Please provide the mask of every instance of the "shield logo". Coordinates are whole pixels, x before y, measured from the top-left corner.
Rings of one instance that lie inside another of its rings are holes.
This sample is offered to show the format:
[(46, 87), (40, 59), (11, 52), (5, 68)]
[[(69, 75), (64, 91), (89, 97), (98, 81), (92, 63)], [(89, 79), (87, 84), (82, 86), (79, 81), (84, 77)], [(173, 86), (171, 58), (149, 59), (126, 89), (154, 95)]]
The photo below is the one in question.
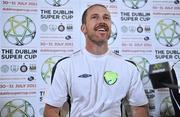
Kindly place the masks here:
[(109, 85), (112, 85), (117, 81), (118, 75), (116, 72), (108, 71), (107, 70), (104, 74), (104, 78), (105, 82)]

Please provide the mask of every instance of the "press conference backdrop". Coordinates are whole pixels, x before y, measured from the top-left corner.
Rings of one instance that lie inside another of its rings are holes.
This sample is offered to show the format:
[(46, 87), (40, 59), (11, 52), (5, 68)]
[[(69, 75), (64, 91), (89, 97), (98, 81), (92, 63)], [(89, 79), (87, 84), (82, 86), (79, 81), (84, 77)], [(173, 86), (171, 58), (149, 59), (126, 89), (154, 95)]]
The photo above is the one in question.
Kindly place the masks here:
[(81, 20), (81, 16), (85, 8), (90, 5), (96, 3), (104, 4), (110, 11), (112, 16), (112, 33), (108, 43), (111, 49), (115, 52), (136, 63), (141, 75), (141, 78), (145, 88), (146, 93), (150, 103), (150, 115), (153, 117), (163, 117), (175, 115), (172, 105), (168, 89), (164, 88), (158, 90), (154, 90), (148, 77), (148, 73), (149, 65), (154, 63), (166, 61), (174, 63), (180, 59), (180, 4), (178, 0), (1, 0), (0, 23), (0, 41), (1, 54), (0, 75), (0, 117), (10, 116), (13, 117), (27, 116), (34, 117), (42, 117), (44, 104), (42, 100), (50, 84), (51, 71), (54, 64), (62, 57), (67, 56), (84, 47), (84, 39), (83, 35), (80, 31)]

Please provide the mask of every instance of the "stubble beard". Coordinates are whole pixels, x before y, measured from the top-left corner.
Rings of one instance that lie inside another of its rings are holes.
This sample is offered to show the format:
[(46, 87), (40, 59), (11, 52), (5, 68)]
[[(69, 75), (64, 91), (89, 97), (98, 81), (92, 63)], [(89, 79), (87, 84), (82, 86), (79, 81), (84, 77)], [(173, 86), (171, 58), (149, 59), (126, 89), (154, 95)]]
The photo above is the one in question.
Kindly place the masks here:
[(107, 31), (108, 32), (107, 37), (107, 38), (102, 39), (98, 39), (99, 37), (95, 36), (97, 35), (89, 34), (87, 32), (87, 37), (89, 41), (90, 41), (94, 44), (98, 46), (102, 46), (107, 44), (110, 37), (111, 33), (109, 35), (109, 30), (110, 30), (109, 26), (105, 23), (101, 23), (97, 24), (94, 28), (95, 34), (97, 30), (98, 31), (99, 28), (104, 28), (106, 32)]
[(100, 40), (95, 38), (97, 37), (93, 37), (88, 35), (87, 36), (89, 40), (90, 41), (94, 44), (100, 47), (101, 46), (102, 46), (108, 43), (107, 41), (109, 40), (110, 36), (110, 35), (106, 38), (108, 39), (104, 39)]

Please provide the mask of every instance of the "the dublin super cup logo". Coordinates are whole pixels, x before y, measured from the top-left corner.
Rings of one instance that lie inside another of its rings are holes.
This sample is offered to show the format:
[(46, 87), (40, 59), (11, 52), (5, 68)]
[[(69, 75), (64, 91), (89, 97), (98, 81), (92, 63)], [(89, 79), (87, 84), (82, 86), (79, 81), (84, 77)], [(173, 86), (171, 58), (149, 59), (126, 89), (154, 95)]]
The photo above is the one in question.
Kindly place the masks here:
[(169, 97), (165, 97), (162, 101), (160, 105), (160, 113), (161, 117), (174, 117), (174, 110), (170, 97), (168, 96)]
[(144, 7), (148, 0), (123, 0), (124, 4), (128, 7), (132, 9), (138, 9)]
[(57, 7), (63, 6), (67, 4), (70, 0), (45, 0), (49, 5)]
[(116, 40), (117, 36), (117, 29), (116, 25), (112, 22), (111, 32), (110, 39), (108, 41), (109, 46), (110, 45)]
[(14, 99), (16, 100), (12, 100), (8, 102), (4, 105), (0, 111), (0, 117), (35, 117), (35, 112), (33, 107), (28, 101), (21, 99)]
[(177, 45), (180, 41), (180, 27), (179, 22), (178, 24), (175, 20), (167, 19), (163, 19), (161, 20), (156, 24), (155, 31), (155, 36), (157, 40), (160, 44), (164, 46), (171, 47)]
[(8, 19), (5, 23), (3, 29), (4, 36), (7, 40), (10, 43), (14, 45), (21, 46), (29, 44), (34, 38), (36, 33), (36, 28), (34, 22), (29, 18), (25, 16), (19, 15), (15, 16), (13, 16)]
[(44, 80), (46, 84), (50, 84), (51, 82), (52, 69), (56, 63), (60, 58), (61, 57), (51, 57), (47, 59), (46, 59), (43, 64), (41, 68), (41, 76), (43, 80)]
[(149, 81), (148, 74), (149, 70), (148, 72), (149, 67), (149, 63), (150, 64), (148, 60), (146, 58), (138, 56), (135, 56), (129, 59), (134, 62), (136, 64), (141, 76), (141, 79), (144, 85), (148, 83)]

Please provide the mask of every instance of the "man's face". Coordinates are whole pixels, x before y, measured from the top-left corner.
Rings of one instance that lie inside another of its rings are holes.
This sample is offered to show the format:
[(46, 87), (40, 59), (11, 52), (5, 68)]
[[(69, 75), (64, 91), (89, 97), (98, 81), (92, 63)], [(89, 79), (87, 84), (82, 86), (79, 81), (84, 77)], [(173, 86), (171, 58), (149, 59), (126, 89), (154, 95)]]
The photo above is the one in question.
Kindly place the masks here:
[(86, 23), (82, 25), (82, 31), (85, 35), (87, 39), (90, 39), (88, 40), (96, 43), (105, 43), (103, 42), (107, 43), (108, 39), (110, 38), (111, 30), (111, 20), (110, 13), (107, 11), (108, 10), (100, 6), (95, 6), (91, 8), (87, 11)]

